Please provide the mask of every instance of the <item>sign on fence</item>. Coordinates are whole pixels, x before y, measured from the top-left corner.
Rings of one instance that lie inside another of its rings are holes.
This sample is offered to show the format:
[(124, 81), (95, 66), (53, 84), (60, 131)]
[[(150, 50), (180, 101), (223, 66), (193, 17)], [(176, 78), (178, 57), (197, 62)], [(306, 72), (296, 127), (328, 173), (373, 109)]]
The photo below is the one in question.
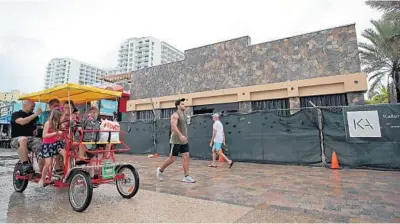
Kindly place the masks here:
[(9, 124), (11, 121), (11, 116), (13, 108), (13, 105), (9, 103), (5, 102), (0, 102), (0, 124)]
[(357, 111), (347, 112), (347, 117), (349, 133), (350, 137), (357, 138), (362, 138), (375, 137), (379, 138), (382, 137), (378, 111), (374, 110), (375, 111)]

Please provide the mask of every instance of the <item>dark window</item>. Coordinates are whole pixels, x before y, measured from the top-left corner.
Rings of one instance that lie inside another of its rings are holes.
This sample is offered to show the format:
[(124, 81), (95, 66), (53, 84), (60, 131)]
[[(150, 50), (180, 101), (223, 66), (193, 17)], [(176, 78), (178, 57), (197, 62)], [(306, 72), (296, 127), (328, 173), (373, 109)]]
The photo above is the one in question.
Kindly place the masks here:
[(309, 103), (310, 101), (317, 106), (326, 107), (326, 109), (332, 112), (342, 112), (342, 107), (348, 105), (346, 94), (334, 94), (332, 95), (324, 95), (316, 96), (300, 97), (300, 107), (302, 108), (307, 107), (311, 107), (313, 106)]
[(145, 111), (138, 111), (136, 112), (137, 118), (137, 120), (151, 121), (154, 120), (154, 115), (152, 110), (147, 110)]
[(175, 108), (170, 108), (166, 109), (162, 109), (161, 112), (161, 119), (170, 119), (172, 115), (176, 110)]
[(275, 99), (273, 100), (254, 101), (252, 103), (251, 101), (252, 111), (266, 111), (270, 110), (281, 116), (289, 116), (290, 114), (289, 107), (290, 109), (289, 99)]
[(222, 113), (234, 113), (238, 112), (239, 108), (239, 103), (228, 103), (224, 104), (214, 104), (210, 105), (194, 106), (193, 109), (193, 113), (194, 115), (198, 114), (202, 114), (217, 113), (215, 112)]
[(197, 109), (193, 111), (194, 116), (195, 115), (202, 114), (212, 114), (214, 110), (212, 109), (203, 108), (201, 109)]

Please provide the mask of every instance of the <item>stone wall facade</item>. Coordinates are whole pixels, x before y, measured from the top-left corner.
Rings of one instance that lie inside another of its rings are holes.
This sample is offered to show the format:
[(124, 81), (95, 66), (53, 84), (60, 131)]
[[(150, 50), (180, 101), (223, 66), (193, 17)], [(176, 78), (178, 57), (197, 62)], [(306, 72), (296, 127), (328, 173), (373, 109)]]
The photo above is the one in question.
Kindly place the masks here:
[(131, 99), (139, 99), (205, 91), (280, 82), (328, 76), (341, 75), (360, 72), (360, 63), (358, 52), (355, 24), (320, 31), (255, 45), (250, 45), (250, 37), (244, 37), (197, 48), (185, 51), (185, 60), (147, 68), (132, 72)]

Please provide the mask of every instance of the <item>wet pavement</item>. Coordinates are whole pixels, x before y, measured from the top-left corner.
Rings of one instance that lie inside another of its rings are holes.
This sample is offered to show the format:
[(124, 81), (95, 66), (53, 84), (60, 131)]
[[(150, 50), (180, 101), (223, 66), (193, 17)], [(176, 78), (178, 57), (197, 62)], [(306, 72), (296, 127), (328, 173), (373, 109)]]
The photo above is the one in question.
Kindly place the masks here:
[(69, 204), (66, 189), (57, 189), (50, 187), (38, 188), (36, 184), (30, 184), (24, 194), (14, 193), (12, 185), (12, 170), (17, 158), (14, 151), (0, 149), (0, 223), (5, 222), (230, 222), (392, 222), (400, 222), (400, 172), (361, 170), (333, 170), (316, 167), (270, 165), (245, 163), (235, 163), (231, 170), (224, 162), (217, 168), (210, 168), (207, 161), (191, 160), (190, 173), (198, 182), (194, 184), (182, 183), (183, 174), (179, 160), (165, 171), (164, 181), (160, 182), (155, 179), (156, 167), (162, 164), (164, 158), (148, 158), (144, 156), (118, 155), (119, 160), (132, 163), (138, 170), (140, 177), (140, 190), (134, 198), (128, 200), (121, 197), (113, 184), (102, 185), (94, 191), (92, 203), (84, 213), (73, 212)]

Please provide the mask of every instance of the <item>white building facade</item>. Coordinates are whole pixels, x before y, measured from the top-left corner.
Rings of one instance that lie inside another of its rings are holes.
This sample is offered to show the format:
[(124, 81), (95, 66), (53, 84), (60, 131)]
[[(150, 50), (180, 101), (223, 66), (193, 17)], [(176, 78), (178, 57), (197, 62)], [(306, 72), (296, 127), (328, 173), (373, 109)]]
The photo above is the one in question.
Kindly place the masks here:
[(89, 85), (103, 82), (99, 80), (106, 75), (106, 71), (98, 68), (89, 64), (72, 59), (68, 58), (55, 58), (50, 61), (46, 69), (46, 73), (45, 77), (44, 84), (45, 89), (49, 88), (66, 83), (74, 83), (84, 85)]
[(184, 59), (184, 53), (170, 45), (153, 37), (142, 37), (140, 38), (130, 38), (123, 42), (120, 46), (118, 58), (118, 65), (116, 69), (111, 69), (106, 73), (111, 74), (119, 74), (128, 72), (144, 68), (172, 62), (179, 61)]

